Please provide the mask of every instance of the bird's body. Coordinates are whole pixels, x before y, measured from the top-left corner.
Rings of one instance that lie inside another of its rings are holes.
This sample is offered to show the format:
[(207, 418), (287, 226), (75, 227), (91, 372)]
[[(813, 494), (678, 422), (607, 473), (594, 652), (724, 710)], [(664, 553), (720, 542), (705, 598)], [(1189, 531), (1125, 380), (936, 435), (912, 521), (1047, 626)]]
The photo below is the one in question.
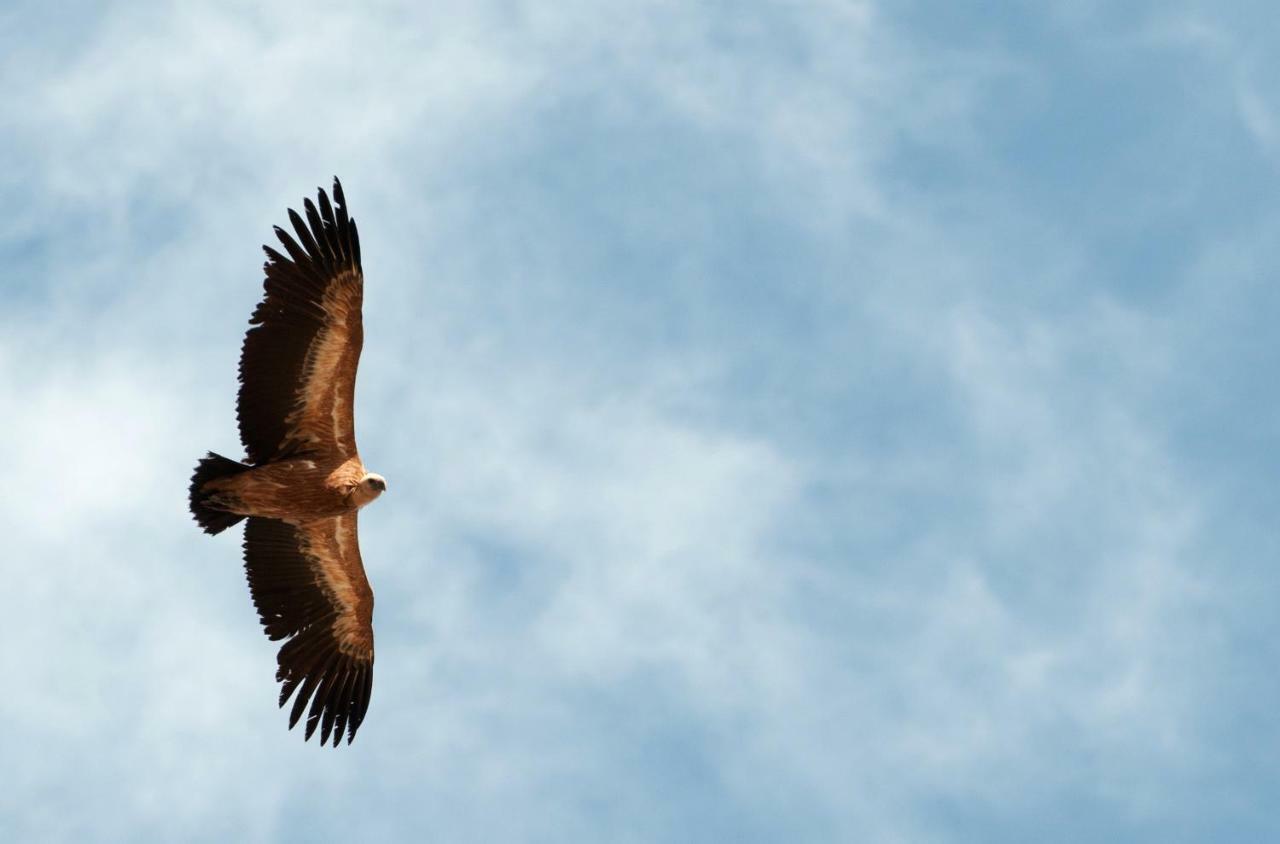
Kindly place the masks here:
[(367, 472), (358, 457), (344, 459), (305, 458), (284, 459), (209, 481), (204, 486), (211, 505), (230, 513), (266, 517), (300, 523), (319, 518), (335, 517), (355, 510), (373, 500), (382, 491), (361, 482), (368, 478), (376, 480), (380, 477)]
[(363, 280), (356, 223), (348, 217), (341, 185), (334, 179), (334, 206), (320, 190), (315, 204), (305, 201), (306, 222), (292, 209), (288, 213), (298, 240), (277, 227), (276, 232), (289, 257), (267, 247), (265, 297), (253, 314), (241, 356), (238, 415), (247, 464), (211, 453), (199, 462), (190, 485), (190, 506), (195, 519), (207, 533), (218, 533), (246, 518), (244, 560), (252, 595), (269, 638), (287, 639), (277, 655), (281, 707), (296, 693), (290, 716), (290, 728), (307, 712), (306, 738), (319, 726), (322, 742), (353, 738), (366, 713), (373, 681), (372, 596), (358, 547), (357, 511), (386, 490), (385, 479), (367, 471), (356, 449), (353, 412), (355, 377), (363, 340), (362, 314)]

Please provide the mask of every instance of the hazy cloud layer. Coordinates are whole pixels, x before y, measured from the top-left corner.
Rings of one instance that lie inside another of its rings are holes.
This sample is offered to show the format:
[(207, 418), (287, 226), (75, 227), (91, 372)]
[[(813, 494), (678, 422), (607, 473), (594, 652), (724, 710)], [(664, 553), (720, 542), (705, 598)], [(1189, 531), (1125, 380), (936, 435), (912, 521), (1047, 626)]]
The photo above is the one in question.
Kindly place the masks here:
[[(1263, 5), (1059, 3), (997, 14), (981, 4), (827, 2), (734, 5), (662, 3), (246, 4), (11, 6), (0, 12), (0, 70), (11, 96), (1, 119), (0, 227), (0, 454), (9, 606), (0, 715), (9, 724), (0, 831), (16, 840), (268, 840), (291, 839), (889, 841), (1265, 840), (1279, 832), (1269, 804), (1278, 779), (1275, 482), (1280, 470), (1275, 209), (1279, 101), (1267, 89), (1278, 17)], [(201, 537), (184, 509), (189, 468), (207, 448), (237, 455), (233, 405), (239, 336), (260, 289), (260, 244), (302, 194), (340, 174), (361, 229), (368, 286), (358, 408), (361, 454), (391, 490), (361, 517), (363, 554), (378, 596), (376, 693), (359, 741), (337, 752), (302, 744), (273, 705), (273, 645), (257, 632), (233, 537)]]

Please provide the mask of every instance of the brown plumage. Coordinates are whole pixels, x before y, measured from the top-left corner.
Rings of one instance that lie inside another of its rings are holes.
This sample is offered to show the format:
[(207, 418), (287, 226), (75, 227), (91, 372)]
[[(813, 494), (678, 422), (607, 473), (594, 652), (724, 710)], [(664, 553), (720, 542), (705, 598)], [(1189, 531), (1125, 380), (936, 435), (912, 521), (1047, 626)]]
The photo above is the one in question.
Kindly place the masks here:
[(289, 723), (291, 729), (306, 711), (305, 739), (320, 727), (322, 745), (332, 736), (335, 747), (345, 731), (349, 744), (365, 716), (370, 698), (374, 657), (372, 623), (373, 595), (364, 572), (358, 544), (357, 510), (385, 491), (385, 479), (364, 469), (355, 445), (353, 410), (355, 378), (363, 340), (361, 309), (363, 284), (357, 226), (348, 215), (341, 186), (335, 177), (332, 204), (321, 189), (316, 203), (304, 200), (305, 220), (291, 208), (288, 214), (297, 239), (278, 227), (274, 230), (288, 256), (266, 246), (264, 297), (251, 317), (242, 352), (237, 413), (246, 464), (211, 453), (198, 463), (189, 489), (193, 517), (207, 533), (216, 534), (246, 518), (244, 560), (251, 593), (267, 635), (273, 640), (286, 639), (278, 654), (279, 706), (294, 698)]

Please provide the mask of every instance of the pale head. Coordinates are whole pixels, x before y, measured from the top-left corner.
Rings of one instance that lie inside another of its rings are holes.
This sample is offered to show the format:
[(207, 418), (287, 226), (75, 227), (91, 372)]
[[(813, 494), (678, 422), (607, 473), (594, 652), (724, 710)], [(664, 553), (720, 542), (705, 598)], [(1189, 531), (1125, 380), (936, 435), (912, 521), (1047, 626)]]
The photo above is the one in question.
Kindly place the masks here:
[(386, 482), (382, 475), (374, 473), (366, 473), (351, 493), (351, 498), (358, 508), (371, 502), (383, 493), (386, 489)]

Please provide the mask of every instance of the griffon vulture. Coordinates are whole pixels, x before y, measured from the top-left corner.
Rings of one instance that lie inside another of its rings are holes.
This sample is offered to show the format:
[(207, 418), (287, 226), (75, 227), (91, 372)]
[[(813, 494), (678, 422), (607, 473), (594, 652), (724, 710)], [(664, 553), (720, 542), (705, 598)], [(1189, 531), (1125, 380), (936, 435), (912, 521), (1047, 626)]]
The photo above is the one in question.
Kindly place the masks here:
[(288, 725), (292, 728), (306, 711), (305, 739), (320, 727), (321, 743), (338, 744), (345, 730), (349, 744), (366, 715), (371, 693), (374, 656), (372, 623), (373, 595), (364, 571), (358, 545), (357, 512), (387, 489), (384, 478), (365, 469), (356, 448), (353, 414), (354, 386), (363, 337), (361, 312), (363, 283), (357, 225), (349, 216), (341, 184), (334, 178), (332, 206), (323, 190), (303, 203), (307, 221), (291, 208), (288, 213), (296, 239), (278, 226), (274, 230), (287, 256), (266, 245), (264, 297), (251, 316), (240, 359), (237, 417), (247, 460), (243, 463), (212, 453), (198, 462), (190, 487), (190, 508), (201, 529), (214, 535), (247, 518), (243, 546), (248, 583), (265, 631), (272, 640), (286, 640), (278, 653), (279, 706), (294, 698)]

